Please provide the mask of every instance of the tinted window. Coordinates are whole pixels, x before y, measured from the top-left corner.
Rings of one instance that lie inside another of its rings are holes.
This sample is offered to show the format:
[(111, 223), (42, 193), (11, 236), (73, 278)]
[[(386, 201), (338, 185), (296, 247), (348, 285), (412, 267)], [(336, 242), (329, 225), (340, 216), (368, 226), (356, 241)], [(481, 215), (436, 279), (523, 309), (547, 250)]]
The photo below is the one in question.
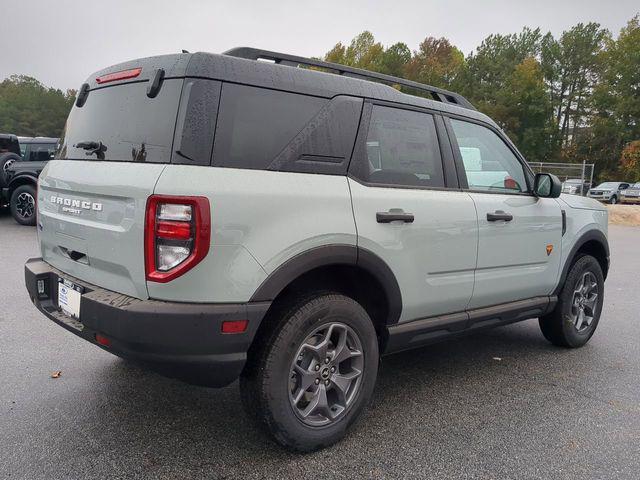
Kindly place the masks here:
[(488, 128), (472, 123), (452, 119), (451, 123), (453, 127), (463, 162), (469, 188), (475, 190), (511, 192), (527, 192), (528, 188), (523, 166), (515, 155), (498, 135)]
[(213, 164), (219, 166), (254, 169), (266, 169), (276, 157), (329, 100), (315, 97), (225, 83), (223, 85), (217, 126), (214, 145)]
[(412, 111), (380, 106), (373, 106), (366, 144), (366, 155), (368, 166), (363, 173), (366, 178), (361, 179), (374, 183), (409, 186), (444, 187), (443, 168), (434, 120), (432, 115)]
[[(156, 98), (148, 98), (146, 92), (148, 82), (140, 82), (95, 89), (90, 92), (84, 105), (79, 108), (74, 106), (68, 118), (58, 157), (69, 159), (164, 163), (170, 161), (178, 105), (183, 79), (165, 79)], [(101, 142), (104, 146), (100, 155), (94, 153), (87, 155), (88, 150), (74, 146), (82, 142)]]
[(53, 158), (56, 151), (56, 144), (30, 144), (29, 156), (24, 160), (35, 161), (47, 161)]

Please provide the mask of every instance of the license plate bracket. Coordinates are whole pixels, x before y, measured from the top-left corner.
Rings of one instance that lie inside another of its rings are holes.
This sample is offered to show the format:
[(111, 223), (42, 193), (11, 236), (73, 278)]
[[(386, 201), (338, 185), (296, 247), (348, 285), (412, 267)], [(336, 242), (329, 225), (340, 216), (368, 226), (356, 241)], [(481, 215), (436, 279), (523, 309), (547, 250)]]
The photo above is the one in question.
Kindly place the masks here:
[(84, 291), (84, 287), (77, 285), (69, 280), (59, 277), (58, 282), (58, 306), (64, 315), (80, 320), (80, 312), (81, 296)]

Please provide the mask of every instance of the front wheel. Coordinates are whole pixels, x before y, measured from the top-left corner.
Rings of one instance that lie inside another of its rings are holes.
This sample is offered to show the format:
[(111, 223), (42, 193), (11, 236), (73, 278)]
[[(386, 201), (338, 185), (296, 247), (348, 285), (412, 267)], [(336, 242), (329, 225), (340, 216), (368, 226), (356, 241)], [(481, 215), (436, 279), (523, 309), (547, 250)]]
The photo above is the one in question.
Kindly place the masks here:
[(369, 402), (376, 380), (378, 364), (378, 341), (372, 322), (366, 311), (354, 300), (343, 295), (330, 293), (304, 298), (291, 302), (272, 317), (270, 332), (259, 347), (250, 351), (247, 365), (240, 380), (241, 393), (245, 409), (265, 425), (278, 442), (291, 449), (306, 452), (328, 446), (340, 440)]
[(618, 200), (616, 195), (613, 195), (610, 199), (610, 204), (614, 205), (618, 203)]
[(604, 277), (599, 263), (594, 257), (587, 255), (582, 255), (574, 262), (569, 271), (555, 308), (551, 313), (539, 319), (540, 327), (545, 338), (555, 345), (572, 348), (581, 347), (587, 343), (596, 330), (601, 314), (604, 297)]
[(11, 196), (10, 203), (10, 207), (13, 218), (22, 225), (32, 226), (36, 224), (36, 200), (37, 196), (35, 187), (31, 185), (22, 185), (15, 189)]

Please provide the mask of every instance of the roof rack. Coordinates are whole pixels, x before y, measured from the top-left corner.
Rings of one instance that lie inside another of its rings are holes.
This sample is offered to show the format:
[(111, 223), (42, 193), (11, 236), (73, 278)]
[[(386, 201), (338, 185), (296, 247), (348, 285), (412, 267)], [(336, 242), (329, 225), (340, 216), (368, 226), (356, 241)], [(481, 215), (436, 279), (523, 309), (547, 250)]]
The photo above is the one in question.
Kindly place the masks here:
[(455, 105), (468, 109), (477, 110), (464, 96), (446, 90), (393, 76), (328, 62), (281, 53), (247, 47), (237, 47), (224, 52), (224, 55), (253, 60), (269, 60), (277, 64), (295, 67), (302, 66), (318, 67), (339, 75), (403, 86), (428, 93), (434, 100)]

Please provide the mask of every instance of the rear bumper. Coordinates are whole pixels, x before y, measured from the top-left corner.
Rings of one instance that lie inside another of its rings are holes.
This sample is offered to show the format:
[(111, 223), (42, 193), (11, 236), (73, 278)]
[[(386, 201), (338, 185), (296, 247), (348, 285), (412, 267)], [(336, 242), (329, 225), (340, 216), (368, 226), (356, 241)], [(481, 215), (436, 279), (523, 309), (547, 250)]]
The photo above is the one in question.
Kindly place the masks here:
[[(139, 361), (167, 376), (179, 378), (190, 383), (218, 387), (224, 386), (234, 381), (240, 374), (246, 361), (246, 354), (258, 327), (270, 305), (266, 302), (239, 304), (202, 304), (141, 300), (106, 290), (71, 277), (55, 269), (40, 258), (27, 260), (25, 267), (25, 278), (26, 286), (33, 303), (43, 314), (62, 327), (107, 351), (122, 357)], [(63, 314), (58, 307), (58, 280), (60, 276), (84, 288), (80, 305), (80, 322)], [(221, 323), (229, 320), (249, 320), (246, 332), (236, 334), (221, 334)], [(97, 344), (96, 334), (106, 337), (111, 342), (109, 347)], [(38, 293), (38, 280), (44, 280), (44, 293)]]

